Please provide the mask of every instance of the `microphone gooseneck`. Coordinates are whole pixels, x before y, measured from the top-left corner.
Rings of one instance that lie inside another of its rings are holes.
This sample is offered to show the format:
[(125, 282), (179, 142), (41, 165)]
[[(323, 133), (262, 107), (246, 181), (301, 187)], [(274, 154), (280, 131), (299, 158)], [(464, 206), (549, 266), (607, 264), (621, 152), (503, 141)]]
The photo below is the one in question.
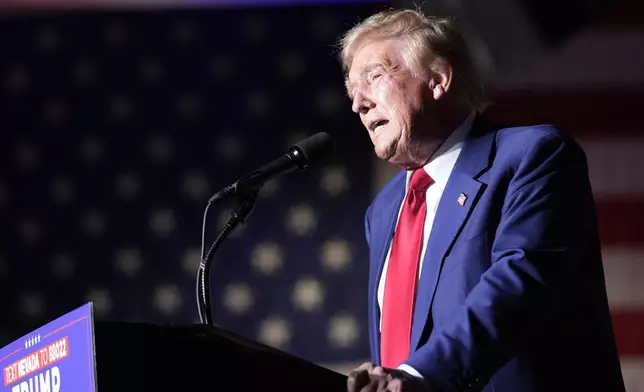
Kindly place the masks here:
[[(246, 220), (254, 208), (258, 193), (262, 186), (269, 180), (275, 177), (298, 170), (303, 172), (311, 165), (330, 153), (333, 148), (331, 137), (326, 133), (320, 132), (295, 144), (282, 156), (265, 165), (216, 192), (208, 201), (204, 211), (201, 244), (201, 259), (197, 273), (197, 303), (200, 319), (203, 324), (213, 325), (211, 300), (210, 271), (214, 254), (228, 236), (242, 223)], [(207, 227), (210, 207), (215, 203), (232, 196), (237, 200), (237, 205), (223, 229), (216, 238), (207, 251), (205, 247)]]

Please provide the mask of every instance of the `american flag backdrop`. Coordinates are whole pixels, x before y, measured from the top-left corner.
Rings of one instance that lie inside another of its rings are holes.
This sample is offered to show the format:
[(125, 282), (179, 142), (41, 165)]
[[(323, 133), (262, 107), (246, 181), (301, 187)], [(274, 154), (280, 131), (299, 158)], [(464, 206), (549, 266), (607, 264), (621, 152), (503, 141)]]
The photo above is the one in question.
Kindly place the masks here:
[[(367, 261), (363, 215), (375, 192), (392, 174), (392, 167), (374, 162), (371, 146), (346, 98), (334, 44), (341, 33), (355, 22), (383, 6), (365, 4), (318, 7), (259, 8), (215, 10), (75, 12), (4, 16), (0, 23), (0, 273), (0, 345), (87, 301), (93, 301), (98, 319), (188, 323), (197, 321), (194, 281), (199, 260), (201, 220), (207, 198), (218, 189), (282, 153), (293, 142), (319, 131), (329, 132), (336, 140), (336, 153), (324, 165), (267, 184), (248, 223), (231, 236), (216, 255), (213, 270), (214, 319), (220, 326), (312, 361), (344, 371), (368, 358), (366, 307)], [(608, 292), (628, 392), (644, 391), (644, 239), (643, 132), (639, 104), (644, 101), (644, 30), (640, 22), (592, 29), (579, 35), (542, 62), (526, 68), (520, 77), (499, 81), (490, 115), (517, 124), (553, 122), (574, 135), (586, 150), (598, 208)], [(211, 233), (227, 219), (230, 205), (216, 205)]]
[[(324, 130), (336, 139), (336, 154), (322, 165), (267, 184), (248, 223), (235, 233), (216, 254), (213, 270), (214, 319), (220, 326), (321, 364), (367, 357), (366, 302), (367, 258), (362, 219), (371, 197), (372, 152), (345, 95), (335, 42), (343, 30), (379, 7), (371, 5), (351, 6), (232, 10), (188, 10), (169, 12), (82, 12), (6, 18), (0, 23), (1, 53), (0, 59), (2, 133), (0, 147), (0, 291), (3, 302), (1, 329), (3, 343), (87, 301), (93, 301), (98, 319), (184, 323), (197, 321), (195, 278), (199, 260), (202, 214), (207, 199), (217, 190), (284, 153), (293, 142)], [(229, 216), (230, 205), (214, 205), (209, 242)]]

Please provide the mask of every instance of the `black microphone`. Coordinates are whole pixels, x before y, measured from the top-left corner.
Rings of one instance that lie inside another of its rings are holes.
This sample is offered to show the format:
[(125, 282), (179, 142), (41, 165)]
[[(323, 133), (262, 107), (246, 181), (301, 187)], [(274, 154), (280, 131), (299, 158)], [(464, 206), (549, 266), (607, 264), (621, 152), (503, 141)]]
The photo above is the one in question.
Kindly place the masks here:
[(212, 203), (218, 200), (231, 195), (251, 192), (255, 192), (269, 180), (280, 175), (286, 174), (297, 170), (302, 171), (306, 170), (310, 164), (314, 163), (329, 153), (333, 148), (333, 143), (329, 134), (321, 132), (295, 143), (284, 155), (283, 155), (240, 179), (234, 183), (218, 191), (215, 195), (211, 197), (208, 203)]

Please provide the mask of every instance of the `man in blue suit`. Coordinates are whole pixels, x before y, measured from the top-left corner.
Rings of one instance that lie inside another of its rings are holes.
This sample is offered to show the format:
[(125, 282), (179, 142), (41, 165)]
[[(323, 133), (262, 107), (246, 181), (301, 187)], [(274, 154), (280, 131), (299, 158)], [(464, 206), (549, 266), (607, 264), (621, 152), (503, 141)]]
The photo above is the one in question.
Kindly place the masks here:
[(625, 391), (607, 303), (594, 204), (583, 150), (571, 139), (550, 125), (506, 127), (488, 123), (480, 113), (485, 102), (483, 91), (463, 41), (450, 20), (428, 17), (411, 10), (377, 13), (348, 32), (341, 42), (347, 92), (373, 143), (377, 156), (403, 169), (379, 193), (365, 214), (366, 236), (370, 247), (369, 322), (372, 360), (349, 374), (348, 391), (484, 391), (488, 392)]

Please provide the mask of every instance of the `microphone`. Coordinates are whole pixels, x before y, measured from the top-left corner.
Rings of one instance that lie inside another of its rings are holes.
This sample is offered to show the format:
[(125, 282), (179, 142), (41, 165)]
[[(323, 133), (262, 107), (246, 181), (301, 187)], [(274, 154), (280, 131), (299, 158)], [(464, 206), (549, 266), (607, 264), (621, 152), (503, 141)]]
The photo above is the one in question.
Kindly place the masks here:
[(319, 160), (333, 150), (333, 143), (329, 134), (321, 132), (295, 143), (284, 155), (283, 155), (240, 179), (234, 183), (222, 189), (210, 198), (208, 202), (210, 204), (218, 200), (234, 194), (240, 194), (257, 191), (262, 186), (269, 180), (275, 177), (292, 172), (297, 170), (304, 171), (313, 163)]

